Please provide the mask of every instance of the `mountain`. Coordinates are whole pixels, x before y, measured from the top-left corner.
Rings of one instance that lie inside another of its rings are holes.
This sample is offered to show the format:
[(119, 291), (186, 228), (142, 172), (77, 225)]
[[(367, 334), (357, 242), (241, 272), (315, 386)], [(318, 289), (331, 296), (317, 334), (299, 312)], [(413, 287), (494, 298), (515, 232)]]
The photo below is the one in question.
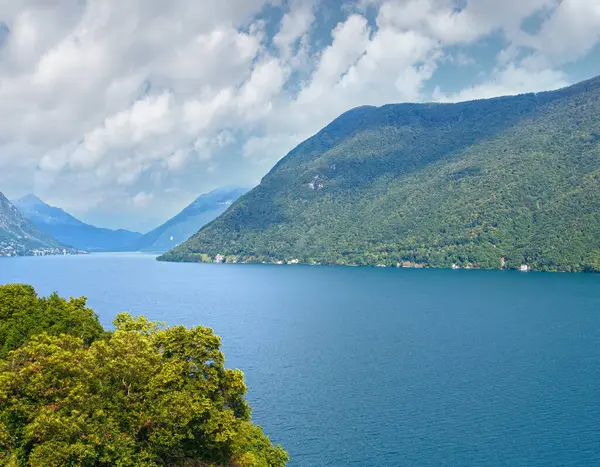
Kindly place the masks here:
[(42, 232), (23, 216), (15, 206), (0, 192), (0, 256), (23, 256), (57, 254), (71, 254), (80, 252), (62, 244), (50, 236)]
[(34, 195), (28, 195), (12, 202), (22, 213), (28, 219), (42, 231), (54, 237), (65, 244), (88, 251), (128, 251), (131, 244), (142, 236), (141, 234), (124, 230), (112, 230), (91, 226), (77, 219), (59, 208), (50, 206)]
[(561, 90), (453, 104), (404, 104), (357, 108), (345, 114), (285, 156), (255, 188), (187, 242), (160, 259), (175, 261), (210, 261), (223, 254), (226, 261), (286, 261), (329, 264), (438, 267), (520, 268), (522, 264), (537, 270), (568, 271), (600, 271), (600, 77)]
[(177, 215), (159, 227), (140, 238), (135, 244), (138, 251), (164, 252), (184, 242), (197, 232), (205, 225), (215, 219), (227, 209), (231, 204), (249, 190), (245, 188), (222, 188), (202, 195)]

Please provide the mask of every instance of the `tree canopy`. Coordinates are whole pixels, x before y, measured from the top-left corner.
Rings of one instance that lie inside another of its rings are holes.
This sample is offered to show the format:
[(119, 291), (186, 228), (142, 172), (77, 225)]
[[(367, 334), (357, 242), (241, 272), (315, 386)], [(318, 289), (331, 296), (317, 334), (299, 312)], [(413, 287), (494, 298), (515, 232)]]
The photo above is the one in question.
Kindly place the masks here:
[[(220, 339), (211, 329), (199, 326), (189, 329), (182, 326), (168, 328), (141, 317), (119, 314), (114, 321), (115, 331), (90, 335), (50, 328), (48, 332), (30, 333), (23, 345), (10, 352), (0, 363), (0, 465), (49, 467), (74, 465), (89, 466), (202, 466), (277, 467), (286, 465), (288, 457), (283, 448), (274, 446), (260, 428), (252, 424), (242, 371), (225, 369)], [(0, 287), (1, 310), (31, 306), (31, 288), (23, 286)], [(83, 298), (64, 303), (86, 303)], [(15, 302), (9, 305), (11, 292)], [(46, 300), (59, 300), (54, 295)]]
[(11, 284), (4, 286), (0, 286), (0, 358), (5, 358), (10, 351), (17, 348), (33, 336), (45, 332), (52, 335), (68, 334), (79, 337), (87, 344), (100, 337), (104, 332), (94, 311), (86, 307), (86, 298), (73, 298), (66, 300), (60, 297), (55, 293), (48, 297), (39, 297), (32, 286), (17, 284)]

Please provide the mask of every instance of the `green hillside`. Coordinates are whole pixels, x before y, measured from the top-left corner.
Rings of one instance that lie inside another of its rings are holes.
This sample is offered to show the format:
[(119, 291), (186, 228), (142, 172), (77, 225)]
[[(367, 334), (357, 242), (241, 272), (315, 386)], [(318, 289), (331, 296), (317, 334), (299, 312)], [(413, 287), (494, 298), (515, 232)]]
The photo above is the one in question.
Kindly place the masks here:
[(230, 261), (302, 262), (327, 264), (444, 267), (516, 268), (523, 264), (539, 270), (600, 271), (600, 77), (559, 91), (453, 104), (405, 104), (357, 108), (345, 114), (285, 156), (255, 189), (235, 203), (229, 210), (182, 245), (160, 259), (176, 261), (208, 261), (222, 254)]

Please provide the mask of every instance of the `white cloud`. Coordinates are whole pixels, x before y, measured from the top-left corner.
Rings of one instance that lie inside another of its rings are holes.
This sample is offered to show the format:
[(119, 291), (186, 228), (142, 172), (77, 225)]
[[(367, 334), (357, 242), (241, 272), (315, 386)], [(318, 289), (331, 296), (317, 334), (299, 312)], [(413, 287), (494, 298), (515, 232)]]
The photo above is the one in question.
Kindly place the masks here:
[(166, 160), (167, 168), (170, 171), (177, 171), (183, 168), (189, 157), (191, 153), (187, 150), (181, 148), (174, 151)]
[(511, 41), (519, 34), (521, 25), (524, 20), (539, 10), (557, 5), (561, 0), (472, 0), (468, 1), (444, 0), (389, 0), (374, 2), (381, 5), (377, 22), (382, 25), (392, 25), (402, 30), (417, 30), (431, 37), (439, 40), (446, 45), (460, 43), (468, 43), (497, 31), (503, 31)]
[(564, 73), (559, 71), (551, 70), (529, 70), (523, 67), (518, 67), (511, 63), (505, 68), (494, 72), (492, 78), (481, 84), (468, 87), (457, 93), (451, 94), (444, 94), (438, 86), (433, 93), (433, 99), (442, 102), (455, 102), (489, 98), (492, 97), (506, 95), (513, 95), (561, 88), (568, 84)]
[(202, 161), (208, 161), (212, 160), (214, 154), (223, 150), (236, 143), (235, 135), (230, 130), (223, 130), (214, 137), (213, 138), (205, 137), (201, 137), (196, 140), (193, 145), (193, 148), (196, 154), (197, 160)]
[[(61, 206), (103, 221), (115, 211), (120, 219), (167, 217), (187, 198), (192, 199), (200, 192), (230, 183), (254, 184), (281, 156), (343, 112), (358, 105), (437, 99), (451, 101), (554, 88), (569, 83), (561, 65), (583, 57), (600, 39), (600, 3), (582, 0), (356, 0), (354, 7), (336, 9), (322, 0), (174, 0), (168, 3), (161, 0), (67, 0), (56, 2), (0, 0), (0, 19), (11, 31), (0, 45), (0, 190), (16, 195), (32, 190)], [(492, 35), (499, 41), (495, 68), (464, 82), (462, 91), (449, 90), (439, 65), (477, 65), (477, 54), (462, 50)], [(524, 31), (523, 22), (538, 14), (540, 24), (534, 34)], [(438, 87), (433, 96), (425, 92), (434, 76)], [(376, 9), (374, 18), (367, 19), (367, 4)], [(273, 7), (281, 7), (280, 16), (272, 15)]]
[(258, 163), (268, 163), (280, 157), (282, 152), (297, 145), (311, 135), (285, 134), (274, 134), (263, 137), (258, 137), (252, 136), (244, 144), (242, 153), (245, 158), (249, 158)]
[(557, 64), (576, 61), (588, 52), (600, 39), (600, 2), (593, 0), (563, 0), (550, 17), (545, 23), (537, 35), (529, 37), (523, 42), (539, 51), (533, 60), (544, 65), (548, 63)]
[(147, 207), (152, 201), (154, 197), (153, 193), (139, 192), (134, 196), (131, 200), (132, 205), (136, 208), (140, 208)]
[(278, 47), (283, 59), (289, 59), (293, 54), (295, 46), (299, 46), (301, 40), (309, 31), (311, 26), (315, 20), (314, 9), (314, 0), (296, 0), (291, 2), (289, 9), (281, 21), (281, 26), (278, 32), (273, 39), (274, 44)]
[(275, 96), (279, 95), (286, 81), (288, 70), (276, 58), (268, 58), (256, 64), (250, 77), (247, 82), (243, 85), (238, 96), (237, 103), (240, 113), (251, 120), (261, 117), (263, 113), (268, 113), (271, 109), (273, 104), (272, 100)]

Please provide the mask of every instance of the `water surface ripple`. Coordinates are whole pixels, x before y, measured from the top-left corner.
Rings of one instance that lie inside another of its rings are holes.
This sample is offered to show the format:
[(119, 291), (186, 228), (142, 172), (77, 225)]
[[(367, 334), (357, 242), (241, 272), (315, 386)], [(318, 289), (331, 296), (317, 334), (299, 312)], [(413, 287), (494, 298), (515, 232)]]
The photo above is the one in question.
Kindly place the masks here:
[(106, 326), (120, 310), (175, 324), (212, 326), (222, 338), (229, 366), (241, 368), (246, 374), (255, 421), (263, 426), (272, 439), (283, 444), (292, 456), (291, 466), (600, 466), (600, 275), (431, 270), (403, 270), (288, 266), (170, 264), (155, 262), (151, 256), (125, 255), (0, 259), (0, 283), (23, 282), (34, 284), (43, 295), (55, 290), (64, 295), (86, 295)]

